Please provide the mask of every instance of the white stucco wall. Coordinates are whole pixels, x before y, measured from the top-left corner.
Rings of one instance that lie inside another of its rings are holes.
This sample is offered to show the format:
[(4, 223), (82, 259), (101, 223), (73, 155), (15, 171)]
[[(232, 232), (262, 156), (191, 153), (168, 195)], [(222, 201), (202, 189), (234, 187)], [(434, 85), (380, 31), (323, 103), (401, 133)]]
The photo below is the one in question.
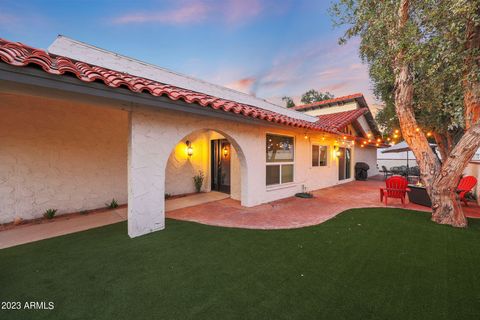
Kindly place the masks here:
[[(209, 187), (209, 137), (208, 132), (200, 131), (189, 135), (181, 140), (172, 151), (169, 157), (166, 169), (166, 188), (165, 192), (171, 195), (176, 195), (196, 192), (193, 181), (193, 176), (197, 175), (200, 170), (204, 173), (205, 177), (203, 185), (202, 191), (208, 191)], [(193, 148), (193, 155), (189, 157), (186, 153), (186, 146), (185, 142), (189, 140)]]
[[(131, 112), (131, 124), (129, 166), (130, 191), (129, 196), (129, 235), (135, 236), (164, 228), (164, 198), (165, 186), (162, 182), (165, 177), (165, 168), (172, 150), (177, 143), (190, 133), (202, 130), (214, 129), (228, 139), (237, 151), (241, 168), (240, 189), (240, 197), (242, 205), (251, 206), (291, 196), (300, 191), (304, 184), (309, 191), (353, 180), (353, 167), (356, 160), (354, 151), (352, 161), (352, 179), (338, 181), (338, 161), (333, 152), (334, 139), (328, 138), (324, 141), (321, 133), (309, 133), (310, 139), (304, 139), (305, 132), (286, 127), (268, 127), (259, 122), (255, 124), (190, 114), (177, 113), (165, 110), (156, 110), (145, 108), (137, 108)], [(295, 140), (295, 181), (289, 184), (267, 187), (265, 183), (266, 175), (265, 142), (266, 133), (283, 134), (293, 136)], [(311, 167), (311, 144), (313, 140), (329, 146), (329, 165), (325, 167)]]
[[(208, 150), (210, 140), (226, 137), (232, 144), (232, 166), (231, 197), (240, 200), (243, 206), (252, 206), (291, 196), (301, 191), (303, 185), (310, 191), (353, 180), (353, 167), (359, 156), (354, 147), (352, 155), (352, 179), (338, 181), (338, 160), (334, 153), (335, 138), (316, 132), (308, 132), (309, 139), (304, 139), (304, 130), (281, 126), (268, 126), (267, 122), (257, 121), (253, 123), (195, 114), (136, 106), (130, 107), (131, 111), (119, 111), (126, 106), (113, 103), (109, 108), (51, 99), (3, 95), (0, 104), (0, 211), (2, 222), (10, 222), (17, 216), (27, 219), (41, 216), (46, 208), (58, 208), (61, 213), (101, 207), (113, 197), (121, 203), (126, 203), (127, 175), (128, 170), (129, 235), (135, 236), (164, 228), (164, 194), (172, 187), (185, 194), (185, 186), (193, 188), (190, 175), (179, 179), (174, 170), (181, 170), (187, 159), (176, 158), (173, 172), (168, 163), (176, 145), (183, 154), (186, 136), (192, 140), (195, 152), (204, 167), (207, 162), (206, 174), (209, 167), (209, 151), (199, 153), (201, 144)], [(266, 170), (265, 141), (267, 133), (293, 136), (295, 141), (294, 182), (282, 185), (266, 187)], [(311, 143), (328, 146), (328, 165), (324, 167), (311, 167)], [(184, 181), (186, 185), (171, 184), (174, 179)], [(210, 179), (207, 173), (205, 188), (208, 192)], [(199, 131), (203, 132), (205, 141), (201, 142)]]
[(114, 197), (119, 203), (127, 203), (127, 138), (128, 130), (127, 113), (113, 109), (99, 108), (66, 101), (2, 94), (0, 98), (0, 223), (10, 222), (17, 217), (28, 219), (42, 217), (44, 211), (49, 208), (58, 209), (58, 214), (102, 207)]
[[(211, 130), (200, 130), (192, 133), (183, 138), (175, 147), (172, 151), (167, 162), (166, 175), (166, 183), (165, 190), (167, 194), (175, 195), (191, 193), (195, 192), (193, 181), (193, 176), (197, 175), (200, 170), (204, 173), (205, 177), (202, 189), (202, 191), (207, 192), (211, 190), (211, 161), (210, 157), (211, 151), (211, 140), (222, 139), (226, 138), (218, 133)], [(231, 198), (240, 200), (240, 166), (235, 149), (231, 147), (231, 168), (230, 172), (231, 182)], [(186, 140), (190, 141), (193, 151), (192, 156), (188, 156), (186, 152)]]
[(361, 147), (355, 149), (355, 162), (364, 162), (368, 164), (370, 168), (368, 171), (368, 176), (370, 177), (379, 174), (379, 168), (377, 168), (377, 149), (368, 147), (362, 148)]
[(316, 116), (334, 113), (342, 112), (347, 111), (354, 110), (358, 108), (358, 103), (354, 101), (355, 102), (344, 103), (346, 104), (341, 105), (337, 105), (311, 110), (305, 111), (304, 113), (309, 115)]

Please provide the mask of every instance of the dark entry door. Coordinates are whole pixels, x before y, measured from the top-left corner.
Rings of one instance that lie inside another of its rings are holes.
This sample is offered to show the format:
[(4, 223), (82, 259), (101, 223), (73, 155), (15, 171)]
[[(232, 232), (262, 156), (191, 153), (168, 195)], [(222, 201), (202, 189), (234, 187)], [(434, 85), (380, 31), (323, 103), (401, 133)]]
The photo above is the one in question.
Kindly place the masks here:
[(231, 156), (231, 146), (227, 139), (220, 139), (216, 140), (211, 140), (211, 189), (217, 191), (226, 193), (230, 193), (230, 184), (231, 176), (230, 178)]
[(339, 167), (339, 180), (350, 179), (351, 175), (351, 149), (347, 148), (339, 148), (340, 154), (338, 157), (339, 159), (339, 163), (338, 161)]

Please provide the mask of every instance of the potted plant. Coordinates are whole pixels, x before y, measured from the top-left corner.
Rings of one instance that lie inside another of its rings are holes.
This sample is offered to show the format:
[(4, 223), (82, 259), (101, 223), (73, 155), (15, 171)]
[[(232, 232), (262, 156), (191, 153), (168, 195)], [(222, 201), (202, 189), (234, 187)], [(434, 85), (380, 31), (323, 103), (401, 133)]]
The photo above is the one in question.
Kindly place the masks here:
[(203, 171), (199, 170), (197, 175), (194, 176), (193, 179), (194, 184), (196, 192), (198, 193), (200, 192), (203, 185), (203, 184), (205, 177)]

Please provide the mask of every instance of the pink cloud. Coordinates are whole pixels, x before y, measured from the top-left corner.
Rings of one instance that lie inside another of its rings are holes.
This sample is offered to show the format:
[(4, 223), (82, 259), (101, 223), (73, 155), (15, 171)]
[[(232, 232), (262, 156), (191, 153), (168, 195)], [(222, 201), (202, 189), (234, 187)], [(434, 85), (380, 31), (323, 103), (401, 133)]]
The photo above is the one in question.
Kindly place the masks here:
[[(337, 96), (347, 95), (356, 92), (362, 92), (370, 103), (374, 103), (375, 99), (372, 93), (367, 66), (363, 65), (358, 55), (358, 44), (353, 41), (344, 46), (340, 46), (336, 43), (336, 39), (332, 37), (331, 39), (326, 39), (299, 47), (281, 52), (272, 58), (272, 66), (248, 79), (255, 79), (254, 83), (248, 83), (248, 92), (282, 105), (281, 97), (286, 95), (291, 97), (299, 104), (301, 94), (312, 88), (321, 91), (328, 91)], [(247, 78), (239, 73), (238, 78), (242, 79)]]
[(250, 94), (251, 92), (252, 94), (252, 87), (256, 80), (254, 77), (250, 77), (246, 78), (243, 78), (233, 82), (226, 85), (225, 86), (231, 89)]
[(140, 12), (128, 14), (116, 18), (112, 21), (117, 24), (144, 23), (157, 23), (177, 25), (180, 24), (188, 24), (202, 21), (206, 19), (211, 8), (202, 2), (190, 2), (183, 6), (174, 9), (157, 12)]
[(225, 15), (225, 19), (228, 24), (236, 24), (249, 19), (258, 15), (263, 11), (263, 7), (259, 0), (230, 0), (226, 1), (222, 9)]
[(210, 19), (221, 20), (227, 25), (232, 26), (240, 24), (259, 15), (265, 9), (260, 0), (229, 0), (216, 3), (210, 0), (205, 0), (197, 1), (192, 0), (188, 1), (181, 1), (177, 6), (172, 9), (159, 11), (142, 11), (129, 13), (115, 18), (111, 21), (116, 24), (151, 23), (156, 23), (174, 25), (184, 25), (202, 22)]

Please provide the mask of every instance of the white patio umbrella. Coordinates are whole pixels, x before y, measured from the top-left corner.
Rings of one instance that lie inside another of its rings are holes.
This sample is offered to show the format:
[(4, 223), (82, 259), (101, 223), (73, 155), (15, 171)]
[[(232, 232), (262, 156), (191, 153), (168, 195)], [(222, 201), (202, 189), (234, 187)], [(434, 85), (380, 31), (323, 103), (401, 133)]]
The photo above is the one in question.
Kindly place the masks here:
[[(409, 168), (409, 151), (411, 151), (410, 147), (409, 146), (405, 141), (403, 141), (396, 144), (381, 151), (383, 153), (396, 153), (407, 152), (407, 168)], [(430, 147), (435, 151), (435, 148), (437, 145), (433, 143), (429, 143)]]

